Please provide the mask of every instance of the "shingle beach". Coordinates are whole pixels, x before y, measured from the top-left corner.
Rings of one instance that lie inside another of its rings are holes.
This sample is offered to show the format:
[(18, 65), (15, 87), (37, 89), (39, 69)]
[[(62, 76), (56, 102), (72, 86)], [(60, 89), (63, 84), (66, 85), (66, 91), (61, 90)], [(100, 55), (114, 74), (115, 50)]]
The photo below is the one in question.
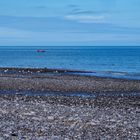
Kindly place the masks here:
[[(63, 139), (67, 140), (76, 139), (90, 140), (97, 139), (107, 139), (114, 140), (118, 139), (129, 140), (139, 140), (140, 136), (140, 95), (139, 97), (140, 89), (140, 81), (136, 80), (130, 80), (107, 78), (84, 76), (73, 75), (61, 74), (57, 70), (57, 74), (37, 74), (37, 72), (22, 70), (13, 70), (1, 69), (0, 82), (0, 87), (1, 91), (0, 98), (0, 138), (6, 140), (16, 139), (43, 140), (47, 139), (56, 140)], [(21, 95), (22, 91), (35, 92), (62, 92), (61, 96), (56, 95), (54, 96), (42, 96), (37, 95), (35, 96)], [(63, 93), (68, 94), (73, 92), (78, 93), (84, 93), (95, 94), (97, 95), (103, 93), (104, 96), (86, 97), (67, 96), (63, 96)], [(2, 91), (10, 91), (14, 91), (15, 94), (2, 94)], [(119, 96), (105, 96), (106, 93), (121, 95)], [(128, 96), (132, 93), (137, 93), (137, 96)], [(127, 96), (122, 96), (125, 92)]]

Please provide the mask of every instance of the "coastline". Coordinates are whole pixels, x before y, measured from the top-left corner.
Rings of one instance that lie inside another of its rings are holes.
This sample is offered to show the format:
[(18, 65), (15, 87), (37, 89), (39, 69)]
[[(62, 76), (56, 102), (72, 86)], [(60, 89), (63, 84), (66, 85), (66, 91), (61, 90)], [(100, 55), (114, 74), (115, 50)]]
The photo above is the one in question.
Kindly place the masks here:
[[(76, 75), (72, 73), (75, 72), (75, 71), (71, 70), (48, 69), (41, 69), (21, 68), (0, 68), (0, 90), (6, 90), (27, 91), (32, 91), (37, 92), (35, 91), (48, 92), (60, 92), (71, 93), (69, 92), (82, 93), (130, 93), (134, 92), (135, 93), (139, 93), (140, 91), (140, 80), (119, 79), (119, 78), (100, 77), (92, 76)], [(87, 71), (76, 71), (77, 73), (85, 72)]]
[[(48, 69), (43, 70), (39, 69), (0, 68), (0, 91), (1, 89), (0, 98), (0, 127), (1, 131), (0, 134), (0, 138), (7, 139), (87, 139), (91, 140), (94, 139), (138, 139), (140, 136), (140, 93), (140, 80), (133, 80), (109, 78), (98, 77), (90, 76), (74, 75), (69, 71), (64, 70)], [(44, 93), (51, 92), (56, 92), (55, 96), (51, 96), (35, 95), (36, 92), (40, 92)], [(88, 93), (91, 95), (98, 95), (103, 93), (104, 96), (96, 96), (96, 98), (87, 97), (82, 97), (83, 93)], [(108, 93), (111, 95), (115, 94), (122, 95), (122, 93), (126, 93), (127, 96), (106, 96)], [(62, 96), (64, 95), (75, 92), (80, 96)], [(32, 94), (28, 95), (20, 94), (23, 90)], [(130, 96), (133, 92), (138, 93), (138, 96)], [(2, 93), (7, 90), (9, 94)], [(61, 93), (61, 97), (59, 94), (56, 93)]]

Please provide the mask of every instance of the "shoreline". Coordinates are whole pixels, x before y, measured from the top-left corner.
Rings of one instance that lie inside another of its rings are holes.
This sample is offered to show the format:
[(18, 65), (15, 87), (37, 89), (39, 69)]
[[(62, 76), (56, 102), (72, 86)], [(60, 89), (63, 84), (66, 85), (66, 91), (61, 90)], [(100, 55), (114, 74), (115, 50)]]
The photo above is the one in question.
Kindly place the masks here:
[[(32, 72), (27, 69), (23, 71), (18, 69), (7, 70), (5, 69), (0, 70), (0, 116), (0, 138), (5, 139), (74, 139), (90, 139), (88, 140), (97, 139), (139, 139), (140, 135), (140, 96), (129, 96), (131, 93), (135, 92), (139, 95), (140, 93), (140, 81), (136, 80), (130, 80), (109, 78), (95, 77), (75, 75), (64, 74), (64, 71), (60, 73), (53, 70), (53, 72)], [(98, 96), (95, 98), (88, 97), (84, 98), (81, 95), (86, 92), (91, 95), (95, 95), (103, 94), (107, 95), (109, 93), (112, 95), (117, 93), (120, 94), (124, 93), (128, 96), (116, 97), (102, 96)], [(58, 93), (54, 96), (48, 96), (34, 95), (35, 92), (43, 93), (48, 92), (54, 92), (61, 93), (60, 97)], [(73, 92), (79, 93), (80, 96), (64, 96), (64, 94), (75, 93)], [(30, 96), (19, 93), (24, 91), (30, 93), (35, 96)], [(8, 90), (10, 94), (2, 94), (3, 90)], [(14, 91), (13, 95), (11, 91)]]
[(79, 70), (65, 69), (50, 68), (29, 68), (15, 67), (0, 67), (0, 71), (6, 71), (4, 70), (9, 71), (20, 72), (18, 71), (25, 73), (31, 73), (29, 72), (33, 73), (31, 72), (40, 73), (49, 73), (47, 72), (54, 73), (64, 73), (71, 72), (86, 73), (92, 73), (93, 71)]
[[(102, 74), (100, 75), (97, 74), (97, 75), (95, 73), (99, 73), (97, 71), (93, 70), (80, 70), (70, 69), (49, 68), (40, 68), (24, 67), (0, 67), (0, 74), (20, 74), (24, 75), (33, 74), (55, 74), (53, 75), (57, 74), (70, 75), (83, 76), (88, 77), (103, 78), (116, 79), (123, 80), (136, 81), (140, 81), (140, 79), (127, 77), (119, 77), (108, 75), (106, 74), (113, 73), (118, 73), (125, 74), (128, 72), (106, 71), (107, 72), (103, 71), (99, 71), (100, 73), (104, 73), (105, 75)], [(92, 75), (94, 74), (95, 74), (96, 75)]]
[(108, 77), (106, 78), (94, 76), (72, 75), (73, 71), (71, 70), (41, 69), (33, 69), (23, 68), (25, 69), (19, 68), (0, 68), (0, 90), (8, 90), (25, 91), (29, 91), (40, 92), (38, 91), (45, 92), (52, 92), (71, 93), (71, 92), (78, 93), (99, 93), (129, 93), (140, 93), (140, 80), (118, 79), (120, 78), (110, 78)]

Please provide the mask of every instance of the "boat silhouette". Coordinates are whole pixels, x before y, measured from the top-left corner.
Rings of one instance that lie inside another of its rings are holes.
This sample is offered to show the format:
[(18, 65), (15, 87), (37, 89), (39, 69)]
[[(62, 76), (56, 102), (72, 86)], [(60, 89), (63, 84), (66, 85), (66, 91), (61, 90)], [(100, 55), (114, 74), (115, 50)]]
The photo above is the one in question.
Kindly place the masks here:
[(39, 49), (39, 50), (36, 51), (38, 52), (47, 52), (44, 50)]

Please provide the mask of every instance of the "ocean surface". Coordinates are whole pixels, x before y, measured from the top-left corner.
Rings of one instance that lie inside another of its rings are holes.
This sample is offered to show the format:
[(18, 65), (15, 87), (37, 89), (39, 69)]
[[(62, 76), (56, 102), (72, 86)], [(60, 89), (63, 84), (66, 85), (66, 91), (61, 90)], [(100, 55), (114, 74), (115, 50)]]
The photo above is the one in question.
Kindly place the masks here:
[[(34, 47), (29, 46), (31, 47), (25, 46), (27, 47), (10, 46), (6, 47), (1, 45), (0, 50), (0, 67), (15, 67), (48, 68), (68, 69), (77, 70), (81, 70), (92, 71), (92, 73), (87, 73), (87, 75), (105, 76), (120, 78), (140, 79), (140, 47), (85, 47), (79, 47), (81, 46), (75, 47), (42, 47), (38, 46)], [(44, 52), (37, 52), (38, 49), (42, 49), (46, 51)]]

